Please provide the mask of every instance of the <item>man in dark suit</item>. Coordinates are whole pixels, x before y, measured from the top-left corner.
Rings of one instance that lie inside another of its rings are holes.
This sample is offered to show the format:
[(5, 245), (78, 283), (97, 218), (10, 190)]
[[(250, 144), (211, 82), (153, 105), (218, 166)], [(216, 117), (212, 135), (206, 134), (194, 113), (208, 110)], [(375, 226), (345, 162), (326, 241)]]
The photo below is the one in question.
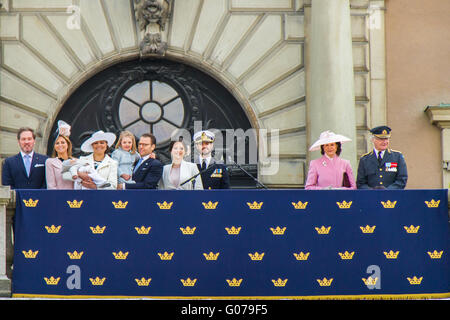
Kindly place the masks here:
[(371, 152), (367, 153), (360, 158), (357, 176), (357, 189), (404, 189), (406, 185), (408, 176), (406, 162), (401, 152), (389, 149), (389, 142), (391, 129), (386, 126), (379, 126), (370, 131), (373, 135), (372, 140), (374, 148)]
[(118, 189), (156, 189), (159, 181), (162, 177), (163, 167), (162, 163), (158, 160), (154, 158), (153, 152), (156, 147), (156, 138), (151, 134), (145, 134), (141, 135), (138, 145), (138, 150), (141, 157), (136, 163), (133, 172), (132, 179), (135, 183), (118, 184)]
[(33, 129), (25, 127), (19, 129), (17, 136), (18, 142), (20, 149), (20, 153), (14, 156), (5, 159), (2, 168), (2, 184), (6, 186), (8, 185), (13, 189), (46, 189), (45, 162), (48, 157), (44, 155), (34, 152), (35, 136)]
[(206, 131), (201, 131), (194, 134), (194, 140), (199, 156), (194, 162), (196, 163), (201, 175), (203, 187), (205, 190), (210, 189), (226, 189), (230, 188), (230, 181), (227, 167), (222, 163), (217, 162), (211, 155), (214, 147), (215, 135), (211, 131), (205, 130)]

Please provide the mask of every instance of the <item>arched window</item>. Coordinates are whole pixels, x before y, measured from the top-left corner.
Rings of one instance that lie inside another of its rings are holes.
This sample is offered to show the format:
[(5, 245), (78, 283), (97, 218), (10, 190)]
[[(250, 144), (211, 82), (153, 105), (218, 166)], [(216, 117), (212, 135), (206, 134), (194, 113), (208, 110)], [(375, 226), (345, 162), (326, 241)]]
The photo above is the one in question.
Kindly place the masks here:
[[(222, 131), (224, 137), (226, 129), (241, 129), (245, 131), (252, 127), (242, 107), (228, 90), (212, 77), (197, 69), (181, 63), (162, 59), (130, 60), (117, 64), (101, 71), (83, 83), (67, 100), (56, 117), (52, 132), (56, 130), (57, 120), (64, 120), (72, 126), (71, 140), (73, 144), (73, 154), (77, 156), (81, 155), (80, 145), (94, 132), (100, 130), (114, 133), (118, 136), (122, 130), (131, 131), (138, 139), (144, 133), (149, 132), (155, 135), (157, 142), (156, 152), (162, 163), (170, 163), (170, 156), (168, 151), (171, 135), (178, 129), (188, 130), (192, 137), (194, 133), (194, 124), (200, 122), (202, 129), (217, 129)], [(229, 166), (232, 185), (247, 186), (254, 186), (254, 181), (237, 167)], [(255, 164), (244, 164), (245, 169), (256, 177), (257, 174)], [(50, 135), (47, 154), (51, 154), (55, 137)], [(222, 146), (215, 146), (218, 153), (224, 152)]]

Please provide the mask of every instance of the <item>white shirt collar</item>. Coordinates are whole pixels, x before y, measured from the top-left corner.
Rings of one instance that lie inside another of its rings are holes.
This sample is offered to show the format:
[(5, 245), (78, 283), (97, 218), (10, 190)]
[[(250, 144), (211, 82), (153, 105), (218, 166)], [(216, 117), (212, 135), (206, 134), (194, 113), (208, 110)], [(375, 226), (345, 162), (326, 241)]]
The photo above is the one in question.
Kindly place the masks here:
[[(379, 150), (378, 150), (374, 148), (374, 151), (377, 158), (378, 156)], [(386, 150), (382, 150), (384, 151), (381, 151), (381, 156), (383, 159)]]
[[(34, 154), (34, 150), (32, 151), (28, 154), (32, 160)], [(20, 151), (22, 158), (23, 160), (24, 158), (25, 157), (23, 156), (28, 155), (22, 151)]]
[(205, 158), (203, 158), (200, 154), (199, 158), (200, 162), (200, 164), (202, 164), (204, 159), (206, 161), (206, 166), (207, 168), (211, 160), (211, 156), (209, 156)]

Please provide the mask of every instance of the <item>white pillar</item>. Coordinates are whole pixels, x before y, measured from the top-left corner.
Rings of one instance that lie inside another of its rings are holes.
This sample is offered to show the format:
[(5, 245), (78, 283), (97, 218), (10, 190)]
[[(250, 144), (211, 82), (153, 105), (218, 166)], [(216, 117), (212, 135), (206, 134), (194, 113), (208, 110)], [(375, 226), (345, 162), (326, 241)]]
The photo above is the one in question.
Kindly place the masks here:
[(444, 189), (449, 189), (449, 198), (450, 196), (450, 104), (442, 104), (438, 106), (428, 106), (425, 111), (429, 118), (431, 123), (435, 125), (441, 129), (442, 160), (443, 168), (443, 176), (442, 180)]
[[(327, 130), (349, 137), (353, 141), (344, 144), (341, 156), (346, 159), (350, 160), (355, 174), (357, 162), (354, 85), (350, 7), (349, 0), (312, 0), (309, 56), (310, 66), (310, 75), (308, 115), (308, 147), (319, 138), (320, 133)], [(317, 152), (308, 154), (308, 160), (316, 158), (321, 154)]]

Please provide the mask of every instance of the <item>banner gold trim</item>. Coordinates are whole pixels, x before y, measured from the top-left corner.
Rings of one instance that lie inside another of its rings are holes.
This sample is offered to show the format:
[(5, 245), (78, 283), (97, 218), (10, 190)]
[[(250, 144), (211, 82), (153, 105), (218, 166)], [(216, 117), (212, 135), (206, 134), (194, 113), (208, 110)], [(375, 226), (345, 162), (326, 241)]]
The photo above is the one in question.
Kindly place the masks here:
[(90, 295), (51, 295), (29, 294), (14, 293), (11, 298), (44, 298), (67, 299), (85, 299), (89, 298), (96, 299), (140, 299), (145, 298), (167, 300), (190, 300), (192, 299), (201, 300), (205, 299), (210, 300), (231, 300), (235, 299), (270, 300), (346, 300), (372, 300), (423, 299), (439, 299), (450, 298), (450, 292), (445, 293), (434, 293), (412, 294), (359, 295), (327, 295), (305, 296), (112, 296)]

